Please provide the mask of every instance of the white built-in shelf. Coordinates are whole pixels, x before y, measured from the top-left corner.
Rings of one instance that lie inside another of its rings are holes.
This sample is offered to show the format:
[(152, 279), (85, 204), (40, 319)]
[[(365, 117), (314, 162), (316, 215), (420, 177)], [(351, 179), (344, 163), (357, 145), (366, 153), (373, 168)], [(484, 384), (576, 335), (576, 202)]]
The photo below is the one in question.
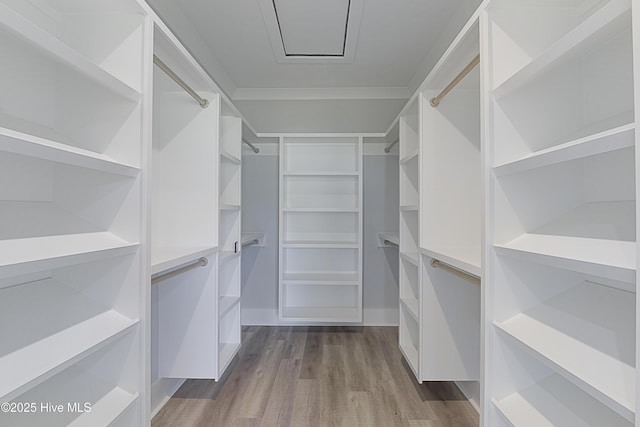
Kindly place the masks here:
[(139, 244), (127, 242), (109, 232), (94, 232), (88, 233), (59, 235), (8, 240), (0, 240), (0, 251), (3, 255), (0, 261), (0, 276), (16, 275), (26, 273), (35, 270), (49, 269), (111, 257), (133, 253), (137, 250)]
[[(39, 425), (56, 426), (70, 426), (74, 427), (87, 426), (110, 425), (138, 399), (138, 393), (131, 393), (119, 387), (115, 386), (92, 374), (77, 367), (72, 366), (35, 388), (20, 396), (16, 401), (23, 402), (37, 402), (37, 410), (33, 413), (12, 413), (0, 415), (0, 423), (17, 427)], [(54, 415), (45, 411), (40, 411), (40, 402), (62, 403), (65, 410)], [(90, 411), (86, 412), (74, 412), (68, 410), (67, 402), (74, 403), (79, 401), (80, 409), (84, 409), (85, 402), (91, 404)]]
[(355, 242), (335, 241), (317, 240), (319, 241), (288, 241), (286, 240), (282, 242), (282, 248), (315, 248), (319, 249), (323, 248), (330, 249), (328, 248), (343, 249), (355, 249), (359, 248), (359, 243)]
[(224, 296), (219, 298), (219, 316), (223, 316), (232, 308), (237, 305), (240, 301), (240, 297), (236, 296)]
[(412, 211), (410, 212), (416, 211), (416, 213), (419, 209), (419, 205), (417, 203), (415, 204), (409, 204), (401, 205), (400, 207), (400, 211), (406, 212), (408, 211)]
[(404, 252), (400, 251), (400, 257), (406, 261), (411, 263), (412, 264), (417, 267), (419, 267), (419, 254), (416, 252)]
[(419, 147), (415, 147), (414, 149), (401, 159), (400, 160), (400, 164), (403, 165), (411, 161), (412, 160), (417, 159), (419, 152)]
[(355, 213), (359, 212), (359, 208), (323, 208), (319, 207), (317, 208), (283, 208), (282, 210), (283, 212), (312, 213)]
[(613, 201), (586, 203), (530, 233), (526, 233), (508, 243), (494, 245), (497, 251), (504, 254), (543, 264), (582, 272), (624, 281), (630, 283), (635, 282), (636, 256), (635, 229), (635, 201)]
[(560, 268), (578, 271), (585, 273), (627, 282), (635, 281), (636, 257), (636, 244), (633, 242), (615, 241), (575, 237), (535, 234), (527, 233), (504, 245), (493, 245), (497, 253), (528, 261)]
[(517, 173), (533, 169), (604, 153), (634, 146), (635, 140), (634, 132), (636, 124), (630, 123), (604, 131), (546, 149), (535, 152), (520, 159), (494, 167), (494, 172), (498, 176)]
[(56, 38), (48, 32), (40, 28), (18, 14), (5, 5), (0, 5), (0, 30), (8, 30), (15, 36), (42, 51), (43, 56), (52, 58), (91, 79), (110, 91), (133, 101), (137, 101), (142, 97), (139, 92), (89, 60), (84, 56)]
[(558, 373), (628, 420), (633, 421), (635, 409), (635, 294), (591, 283), (586, 282), (564, 292), (533, 308), (495, 325), (508, 336), (516, 340), (528, 351), (551, 367)]
[(201, 257), (206, 257), (217, 252), (218, 248), (216, 247), (186, 247), (164, 248), (156, 248), (152, 247), (151, 252), (151, 274), (155, 274), (172, 269), (186, 263), (197, 260)]
[(338, 171), (321, 171), (319, 172), (283, 172), (283, 176), (307, 176), (312, 177), (333, 176), (359, 176), (359, 172), (349, 171), (342, 172)]
[(359, 281), (358, 273), (352, 272), (346, 273), (332, 272), (320, 272), (316, 273), (283, 273), (283, 284), (292, 285), (292, 284), (315, 285), (340, 285), (353, 286), (358, 285)]
[(628, 23), (619, 18), (623, 15), (630, 13), (631, 2), (627, 0), (612, 0), (538, 56), (532, 60), (517, 72), (496, 87), (493, 92), (494, 97), (500, 97), (518, 88), (539, 76), (547, 69), (564, 60), (572, 60), (575, 53), (588, 51), (610, 39), (626, 27), (628, 28)]
[(419, 320), (419, 303), (416, 298), (402, 297), (401, 296), (400, 301), (408, 313), (418, 322)]
[(241, 251), (236, 252), (230, 251), (221, 251), (219, 254), (219, 263), (223, 263), (231, 260), (235, 258), (240, 256), (241, 252)]
[(127, 176), (134, 177), (139, 174), (140, 169), (136, 167), (118, 162), (105, 155), (86, 150), (51, 140), (16, 131), (11, 129), (0, 127), (0, 151), (8, 152), (42, 159), (59, 163), (83, 167), (105, 172)]
[(220, 210), (229, 211), (239, 211), (241, 210), (241, 206), (238, 204), (231, 204), (221, 203), (220, 206)]
[[(5, 337), (0, 347), (0, 376), (2, 380), (0, 387), (0, 398), (4, 401), (11, 400), (128, 332), (137, 324), (138, 320), (128, 318), (114, 310), (105, 308), (85, 296), (53, 279), (45, 279), (32, 283), (4, 289), (0, 303), (3, 321), (0, 325), (1, 336)], [(16, 325), (29, 325), (29, 327), (16, 329)]]
[(240, 165), (242, 163), (241, 159), (229, 153), (222, 151), (219, 153), (223, 160), (224, 160), (236, 165)]
[(323, 322), (330, 318), (332, 322), (360, 322), (361, 319), (358, 308), (353, 307), (284, 307), (284, 316), (289, 320), (294, 321)]
[(633, 423), (621, 417), (599, 402), (558, 375), (551, 375), (521, 391), (512, 394), (498, 401), (494, 399), (493, 403), (500, 413), (510, 425), (521, 427), (548, 427), (561, 426), (584, 427), (632, 427)]
[(481, 262), (481, 252), (480, 248), (462, 247), (456, 247), (454, 248), (421, 248), (420, 250), (422, 254), (434, 259), (439, 260), (459, 270), (466, 272), (480, 278), (482, 273)]

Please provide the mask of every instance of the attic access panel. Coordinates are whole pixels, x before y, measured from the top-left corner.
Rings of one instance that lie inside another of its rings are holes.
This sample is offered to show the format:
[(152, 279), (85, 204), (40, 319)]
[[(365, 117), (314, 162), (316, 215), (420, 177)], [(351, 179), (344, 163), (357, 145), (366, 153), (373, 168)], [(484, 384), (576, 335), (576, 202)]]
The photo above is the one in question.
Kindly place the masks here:
[(287, 63), (352, 62), (354, 57), (362, 12), (363, 0), (260, 0), (260, 5), (277, 63)]
[(350, 0), (325, 0), (321, 1), (307, 0), (272, 0), (283, 46), (286, 56), (336, 56), (343, 57), (348, 27)]

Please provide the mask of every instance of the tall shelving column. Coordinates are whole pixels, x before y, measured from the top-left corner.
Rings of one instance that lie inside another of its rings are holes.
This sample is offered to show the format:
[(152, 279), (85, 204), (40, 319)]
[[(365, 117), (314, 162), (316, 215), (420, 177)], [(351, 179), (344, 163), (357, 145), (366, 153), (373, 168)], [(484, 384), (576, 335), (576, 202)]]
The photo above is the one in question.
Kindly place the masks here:
[[(420, 200), (420, 239), (422, 310), (421, 337), (423, 348), (434, 350), (421, 353), (421, 380), (479, 381), (480, 377), (481, 331), (481, 295), (480, 285), (482, 244), (481, 246), (482, 211), (480, 81), (479, 67), (473, 68), (435, 107), (430, 103), (464, 69), (479, 55), (479, 23), (477, 18), (469, 21), (428, 76), (419, 97), (420, 111)], [(454, 268), (454, 272), (435, 267), (443, 265), (447, 268)]]
[[(186, 92), (158, 66), (154, 66), (153, 83), (153, 139), (151, 161), (151, 226), (150, 245), (151, 271), (153, 276), (151, 341), (152, 347), (151, 379), (154, 391), (152, 398), (154, 409), (171, 387), (175, 387), (185, 378), (218, 378), (217, 305), (216, 293), (218, 236), (218, 138), (220, 97), (210, 79), (181, 47), (165, 27), (156, 22), (154, 37), (154, 55), (201, 97), (208, 101), (204, 107)], [(193, 264), (197, 267), (176, 275), (170, 273)]]
[(420, 284), (420, 264), (419, 247), (420, 232), (419, 228), (420, 186), (420, 100), (416, 98), (399, 120), (399, 140), (400, 184), (399, 265), (399, 345), (400, 349), (418, 381), (422, 382), (421, 367), (422, 341), (421, 336), (422, 314), (420, 309), (422, 304), (422, 290)]
[[(147, 423), (146, 329), (148, 278), (146, 258), (145, 164), (148, 129), (142, 126), (151, 106), (142, 96), (149, 70), (143, 59), (151, 58), (151, 23), (133, 1), (91, 2), (79, 1), (49, 2), (43, 10), (31, 2), (16, 1), (0, 5), (0, 52), (7, 60), (0, 86), (3, 95), (0, 101), (0, 234), (0, 342), (0, 397), (3, 402), (37, 402), (34, 412), (0, 413), (1, 425), (67, 425), (72, 422), (85, 425), (142, 425)], [(55, 416), (40, 409), (40, 401), (63, 404), (65, 411)], [(70, 408), (67, 403), (81, 402)]]
[(219, 201), (220, 217), (219, 222), (220, 252), (218, 268), (218, 378), (221, 376), (239, 350), (241, 343), (241, 315), (240, 300), (241, 271), (241, 167), (242, 121), (224, 102), (221, 109), (220, 126), (220, 158), (219, 168), (220, 174)]
[[(637, 198), (635, 118), (632, 25), (632, 4), (631, 0), (587, 1), (568, 3), (495, 1), (490, 5), (485, 16), (488, 60), (485, 65), (487, 100), (487, 190), (488, 198), (485, 318), (485, 354), (483, 422), (486, 426), (517, 425), (527, 426), (562, 425), (625, 426), (639, 425), (636, 415), (636, 318)], [(539, 23), (545, 21), (545, 31), (541, 33)]]
[(362, 138), (334, 136), (316, 137), (310, 135), (302, 137), (285, 137), (280, 140), (280, 255), (279, 319), (283, 321), (308, 322), (362, 322)]

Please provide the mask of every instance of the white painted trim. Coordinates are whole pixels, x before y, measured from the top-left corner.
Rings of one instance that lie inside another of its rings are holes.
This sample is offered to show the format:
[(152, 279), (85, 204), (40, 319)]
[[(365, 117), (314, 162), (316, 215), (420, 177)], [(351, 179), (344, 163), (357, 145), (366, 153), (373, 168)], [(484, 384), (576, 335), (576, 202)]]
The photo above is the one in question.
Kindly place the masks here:
[(328, 63), (335, 64), (346, 64), (354, 62), (363, 10), (364, 0), (351, 0), (351, 8), (349, 15), (347, 34), (347, 38), (343, 57), (316, 57), (294, 56), (286, 56), (284, 50), (275, 12), (273, 8), (273, 4), (271, 0), (258, 0), (265, 26), (267, 30), (275, 59), (278, 63), (289, 64), (324, 64)]
[(321, 88), (237, 88), (232, 97), (233, 101), (240, 100), (345, 100), (356, 99), (360, 100), (369, 99), (406, 99), (410, 98), (411, 94), (408, 87), (323, 87)]
[(151, 419), (157, 415), (160, 410), (164, 407), (169, 400), (183, 384), (187, 379), (158, 378), (151, 386)]

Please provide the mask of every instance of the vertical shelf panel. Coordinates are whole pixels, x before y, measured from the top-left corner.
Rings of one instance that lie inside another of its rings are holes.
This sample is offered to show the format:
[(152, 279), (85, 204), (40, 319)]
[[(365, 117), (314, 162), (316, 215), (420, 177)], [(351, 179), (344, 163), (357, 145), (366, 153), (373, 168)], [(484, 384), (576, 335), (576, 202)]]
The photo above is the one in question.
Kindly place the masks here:
[[(635, 2), (624, 0), (582, 1), (571, 3), (496, 1), (487, 11), (487, 59), (483, 62), (486, 92), (487, 162), (487, 240), (485, 344), (484, 424), (501, 419), (513, 424), (634, 425), (637, 400), (636, 348), (637, 180), (637, 161), (635, 117), (638, 113), (638, 69), (634, 62), (638, 39), (633, 40), (638, 11)], [(508, 353), (519, 360), (511, 366), (504, 362)], [(537, 27), (542, 19), (549, 25), (542, 34)]]
[[(0, 186), (0, 252), (6, 254), (0, 264), (0, 297), (3, 321), (1, 369), (3, 400), (38, 402), (38, 414), (0, 414), (0, 425), (105, 425), (124, 418), (132, 425), (147, 424), (146, 336), (148, 269), (146, 265), (147, 201), (147, 175), (146, 154), (149, 147), (151, 97), (141, 96), (152, 77), (145, 61), (151, 57), (152, 24), (136, 1), (88, 2), (73, 0), (62, 2), (36, 2), (16, 0), (0, 5), (0, 55), (7, 59), (0, 85), (0, 178), (6, 185)], [(65, 414), (57, 418), (41, 412), (40, 402), (58, 402), (65, 405)], [(67, 402), (88, 402), (96, 410), (84, 413), (68, 411)], [(19, 332), (8, 330), (20, 324)]]
[(219, 204), (220, 210), (219, 230), (221, 255), (218, 261), (217, 300), (218, 309), (217, 352), (217, 379), (221, 378), (237, 353), (241, 345), (241, 307), (240, 303), (241, 287), (241, 258), (240, 253), (242, 249), (241, 202), (241, 185), (242, 165), (241, 156), (242, 134), (242, 120), (234, 114), (225, 102), (222, 106), (220, 121), (220, 171)]

